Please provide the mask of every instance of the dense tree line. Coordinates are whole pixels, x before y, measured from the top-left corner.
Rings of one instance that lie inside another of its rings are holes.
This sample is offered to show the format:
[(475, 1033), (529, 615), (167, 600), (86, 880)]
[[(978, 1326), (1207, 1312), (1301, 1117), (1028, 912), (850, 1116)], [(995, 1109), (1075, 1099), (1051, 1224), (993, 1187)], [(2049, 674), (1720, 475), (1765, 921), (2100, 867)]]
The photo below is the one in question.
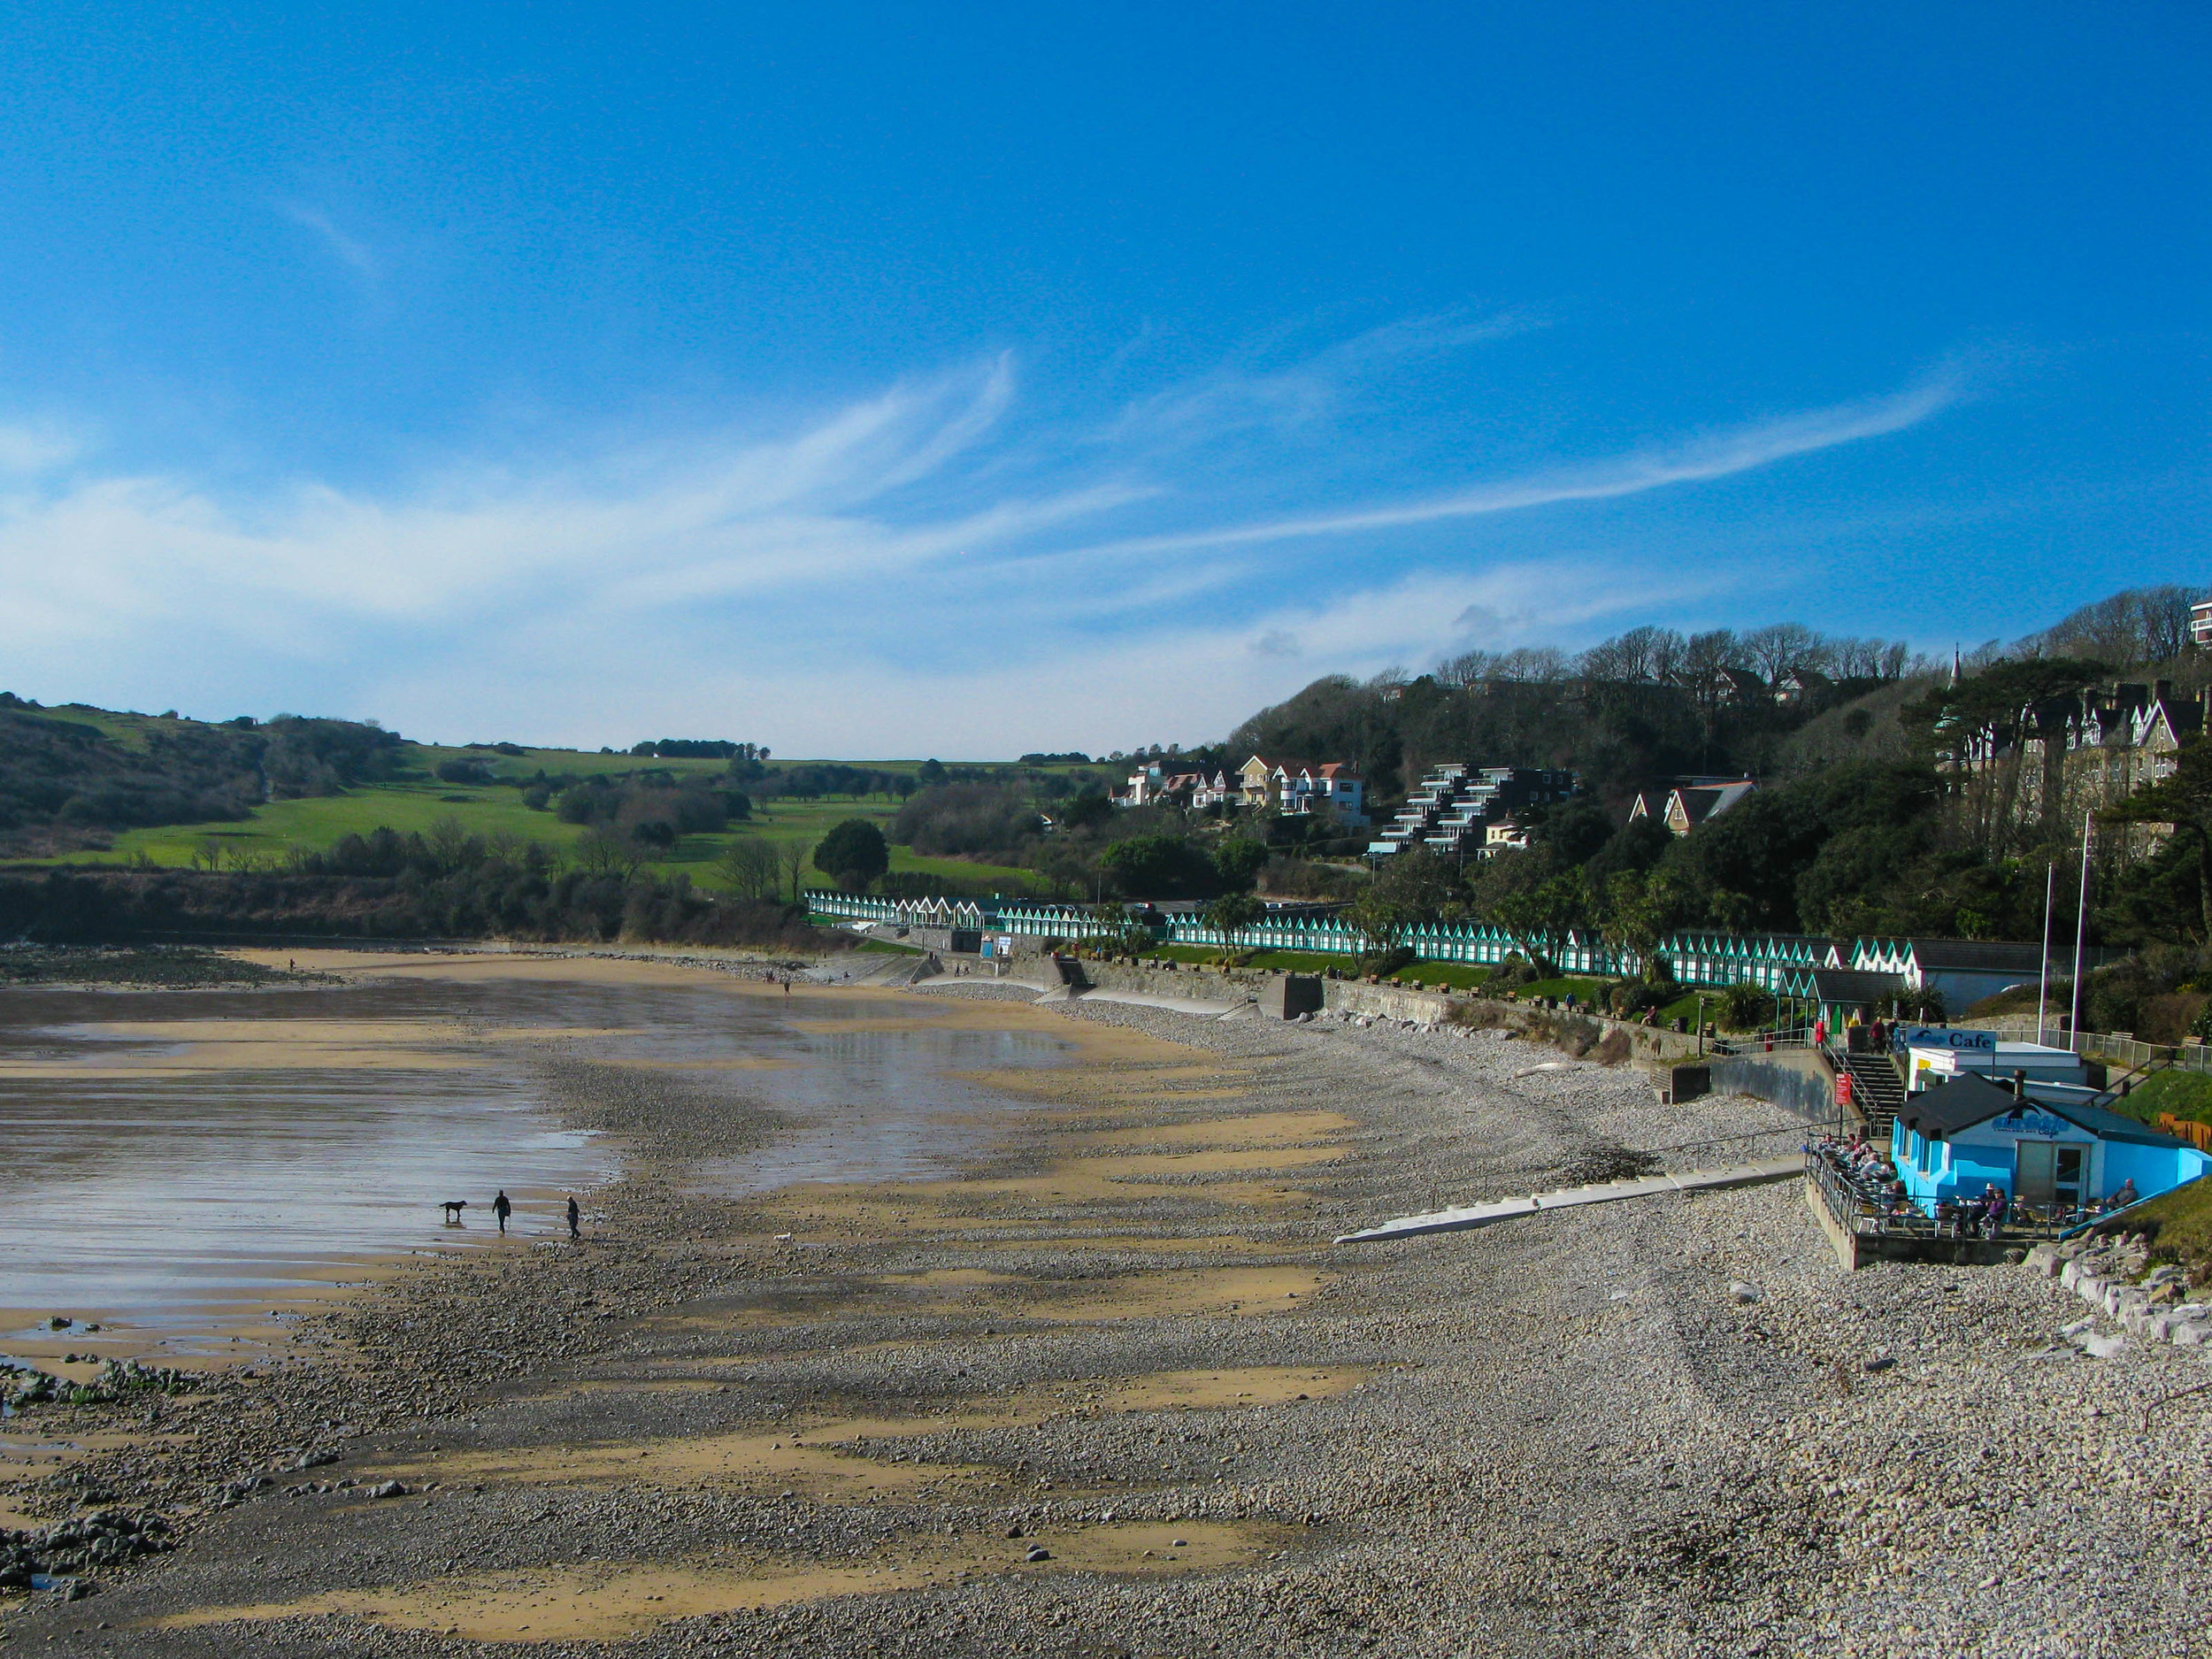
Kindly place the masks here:
[(407, 741), (376, 724), (280, 715), (257, 728), (246, 728), (263, 741), (258, 757), (273, 799), (336, 795), (354, 787), (389, 781), (407, 769)]
[(921, 853), (935, 856), (976, 856), (1007, 864), (1023, 859), (1041, 833), (1041, 813), (1024, 790), (1002, 785), (981, 783), (951, 783), (924, 790), (905, 802), (893, 824), (892, 839)]
[(683, 740), (665, 738), (636, 743), (629, 752), (634, 756), (666, 758), (718, 758), (753, 762), (766, 762), (772, 751), (765, 746), (725, 740)]
[(757, 787), (762, 795), (806, 800), (841, 797), (856, 801), (869, 795), (907, 797), (918, 788), (917, 775), (837, 764), (817, 764), (781, 769), (765, 775)]
[(751, 818), (751, 798), (741, 791), (713, 787), (706, 781), (657, 772), (619, 780), (595, 775), (572, 781), (551, 798), (549, 785), (533, 784), (524, 790), (525, 803), (542, 809), (549, 803), (561, 822), (595, 828), (648, 849), (672, 848), (683, 834), (721, 833), (732, 823)]
[(425, 834), (399, 834), (388, 829), (346, 838), (330, 854), (301, 857), (283, 873), (97, 870), (0, 872), (0, 929), (10, 936), (57, 943), (188, 936), (326, 935), (335, 938), (506, 938), (540, 941), (654, 941), (780, 947), (813, 951), (838, 947), (843, 938), (809, 926), (804, 906), (701, 893), (683, 873), (672, 877), (560, 863), (541, 843), (472, 836), (450, 819)]

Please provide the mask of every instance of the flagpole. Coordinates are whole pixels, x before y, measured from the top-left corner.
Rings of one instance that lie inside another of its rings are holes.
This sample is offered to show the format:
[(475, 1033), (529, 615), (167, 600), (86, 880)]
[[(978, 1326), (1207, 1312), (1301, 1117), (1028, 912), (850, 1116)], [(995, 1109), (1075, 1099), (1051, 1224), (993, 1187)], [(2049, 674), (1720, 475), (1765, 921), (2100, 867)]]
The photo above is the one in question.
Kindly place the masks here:
[(2047, 868), (2046, 910), (2043, 921), (2042, 950), (2039, 968), (2037, 1043), (2039, 1047), (2045, 1045), (2051, 922), (2055, 891), (2055, 859)]
[(2079, 902), (2078, 910), (2077, 937), (2070, 1011), (2069, 1048), (2078, 1054), (2082, 981), (2082, 964), (2089, 880), (2091, 845), (2093, 830), (2093, 812), (2085, 810)]

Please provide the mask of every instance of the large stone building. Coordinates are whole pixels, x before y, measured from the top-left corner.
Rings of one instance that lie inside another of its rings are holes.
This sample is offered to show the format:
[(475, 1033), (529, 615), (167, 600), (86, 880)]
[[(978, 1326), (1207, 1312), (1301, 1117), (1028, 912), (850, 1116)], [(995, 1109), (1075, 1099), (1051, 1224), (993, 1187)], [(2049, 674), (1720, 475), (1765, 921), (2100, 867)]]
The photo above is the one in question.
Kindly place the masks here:
[(2179, 748), (2205, 733), (2208, 694), (2177, 694), (2171, 681), (2124, 682), (2037, 702), (2001, 718), (1947, 731), (1945, 763), (1981, 782), (1993, 815), (2024, 821), (2078, 822), (2083, 812), (2115, 803), (2139, 787), (2172, 773)]

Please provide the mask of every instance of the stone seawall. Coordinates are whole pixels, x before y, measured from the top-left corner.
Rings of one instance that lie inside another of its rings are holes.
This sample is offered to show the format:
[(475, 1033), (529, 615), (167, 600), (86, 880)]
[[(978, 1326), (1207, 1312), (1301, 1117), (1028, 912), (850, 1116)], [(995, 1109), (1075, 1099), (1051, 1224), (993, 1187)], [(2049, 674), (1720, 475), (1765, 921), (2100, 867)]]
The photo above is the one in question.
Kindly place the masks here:
[[(1455, 1009), (1467, 1009), (1483, 1023), (1502, 1029), (1527, 1030), (1536, 1021), (1563, 1019), (1572, 1016), (1466, 995), (1346, 979), (1321, 979), (1322, 1008), (1328, 1013), (1439, 1024), (1450, 1018)], [(1280, 1008), (1284, 975), (1280, 971), (1224, 969), (1206, 966), (1083, 960), (1079, 964), (1087, 983), (1101, 989), (1221, 1002), (1248, 1001)], [(1697, 1056), (1695, 1037), (1585, 1013), (1603, 1035), (1617, 1031), (1629, 1033), (1637, 1059), (1671, 1063)]]
[[(1325, 1007), (1327, 1011), (1434, 1024), (1447, 1019), (1455, 1003), (1464, 1003), (1471, 999), (1453, 997), (1442, 992), (1419, 991), (1387, 985), (1371, 985), (1353, 980), (1330, 980), (1324, 983)], [(1502, 1004), (1488, 1004), (1510, 1018), (1513, 1011)]]
[(1271, 978), (1280, 977), (1256, 971), (1226, 971), (1179, 964), (1176, 968), (1095, 960), (1080, 960), (1078, 964), (1087, 983), (1098, 989), (1217, 1002), (1260, 1001)]

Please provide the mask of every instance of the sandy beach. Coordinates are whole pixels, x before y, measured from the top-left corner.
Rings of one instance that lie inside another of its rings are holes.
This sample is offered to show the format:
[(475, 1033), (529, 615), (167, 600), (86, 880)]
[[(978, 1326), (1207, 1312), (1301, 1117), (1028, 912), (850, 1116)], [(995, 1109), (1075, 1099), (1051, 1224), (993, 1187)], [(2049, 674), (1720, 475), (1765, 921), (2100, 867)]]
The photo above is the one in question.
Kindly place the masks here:
[(984, 1033), (1009, 1047), (952, 1081), (1014, 1107), (961, 1123), (957, 1166), (895, 1179), (733, 1188), (726, 1173), (773, 1160), (798, 1118), (757, 1093), (772, 1074), (720, 1056), (620, 1055), (611, 1026), (518, 1033), (486, 1026), (141, 1032), (165, 1067), (252, 1068), (289, 1040), (336, 1067), (462, 1064), (492, 1046), (525, 1048), (560, 1120), (621, 1149), (620, 1177), (590, 1194), (580, 1245), (541, 1229), (478, 1248), (364, 1262), (355, 1286), (309, 1291), (252, 1329), (250, 1355), (199, 1361), (195, 1391), (119, 1405), (42, 1405), (7, 1421), (0, 1503), (23, 1548), (71, 1517), (93, 1595), (0, 1598), (0, 1636), (32, 1650), (166, 1655), (518, 1652), (903, 1654), (2171, 1654), (2201, 1649), (2211, 1401), (2200, 1360), (2145, 1343), (2093, 1362), (2056, 1339), (2083, 1304), (2019, 1267), (1839, 1269), (1793, 1183), (1559, 1211), (1481, 1231), (1360, 1247), (1330, 1242), (1350, 1228), (1446, 1203), (1717, 1160), (1710, 1147), (1784, 1148), (1801, 1133), (1773, 1107), (1738, 1097), (1661, 1107), (1647, 1080), (1488, 1033), (1214, 1020), (1131, 1005), (1030, 1005), (1012, 987), (956, 980), (914, 991), (772, 985), (703, 968), (581, 958), (316, 956), (346, 977), (697, 987), (862, 1035)]

